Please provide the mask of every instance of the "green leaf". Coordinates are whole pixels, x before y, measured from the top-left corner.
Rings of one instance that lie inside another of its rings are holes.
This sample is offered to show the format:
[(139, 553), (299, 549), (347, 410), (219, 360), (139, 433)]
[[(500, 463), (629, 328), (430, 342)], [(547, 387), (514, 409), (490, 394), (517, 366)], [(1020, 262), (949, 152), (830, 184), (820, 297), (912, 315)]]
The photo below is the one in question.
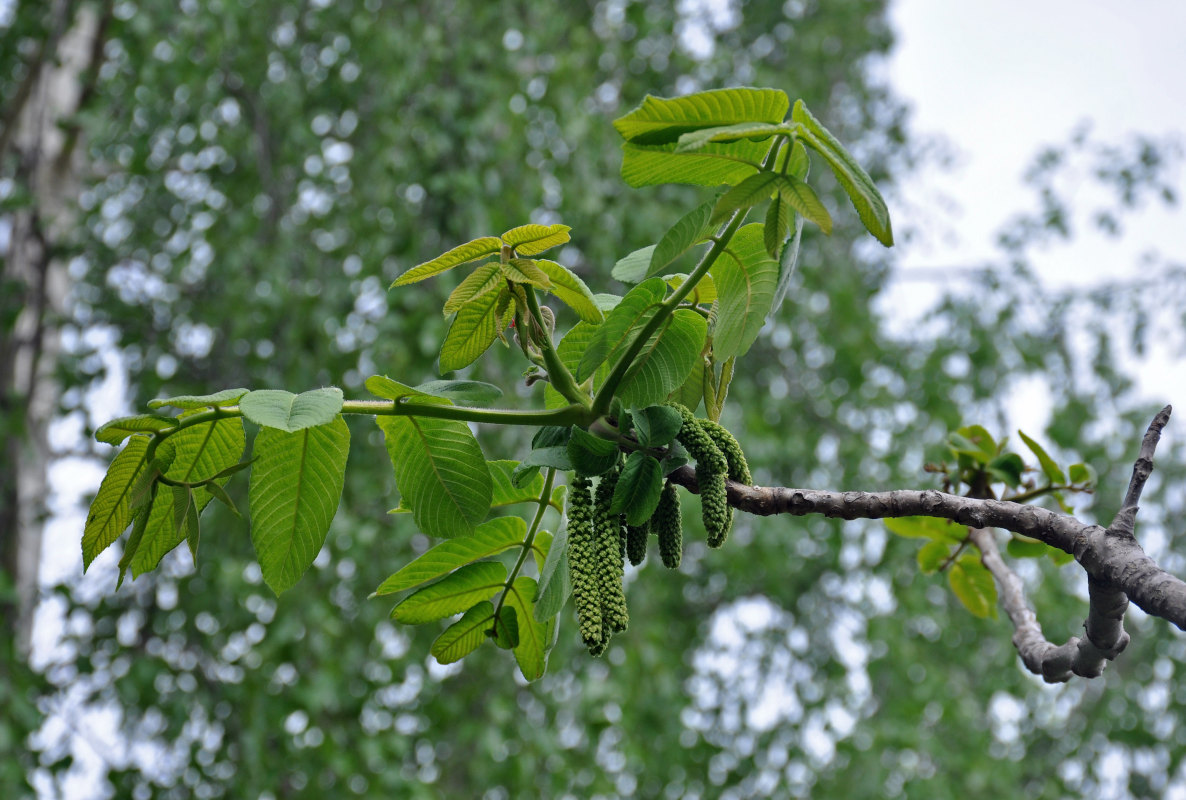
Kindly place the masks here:
[(473, 606), (456, 622), (444, 631), (432, 644), (430, 651), (440, 664), (449, 664), (458, 661), (481, 645), (487, 638), (486, 631), (493, 619), (494, 607), (490, 601), (482, 601)]
[(498, 562), (482, 561), (460, 567), (443, 579), (415, 592), (396, 605), (391, 614), (392, 619), (407, 624), (420, 624), (442, 619), (467, 610), (476, 603), (487, 600), (504, 586), (507, 576), (506, 567)]
[(439, 365), (442, 373), (462, 368), (474, 362), (493, 344), (500, 329), (499, 323), (498, 300), (508, 292), (504, 288), (497, 292), (489, 292), (465, 304), (457, 313), (447, 333), (440, 352)]
[(185, 395), (153, 400), (148, 403), (148, 408), (155, 410), (164, 407), (170, 407), (187, 410), (212, 407), (223, 407), (233, 405), (250, 390), (242, 388), (224, 390), (213, 394), (203, 395)]
[(111, 463), (89, 510), (81, 543), (85, 571), (97, 556), (115, 541), (131, 525), (133, 514), (132, 509), (133, 489), (144, 470), (149, 437), (135, 434)]
[(392, 288), (417, 282), (441, 273), (459, 265), (474, 261), (501, 251), (502, 241), (499, 237), (483, 237), (459, 246), (429, 261), (413, 267), (401, 275), (391, 284)]
[(512, 474), (519, 473), (530, 468), (548, 467), (563, 471), (568, 471), (574, 468), (567, 445), (557, 445), (533, 449), (528, 454), (519, 464)]
[(694, 153), (676, 153), (676, 143), (648, 146), (628, 142), (623, 144), (623, 159), (621, 174), (624, 181), (633, 188), (668, 183), (713, 187), (725, 184), (732, 185), (757, 172), (769, 149), (769, 144), (742, 141), (728, 144), (709, 144)]
[(188, 487), (174, 486), (171, 493), (173, 501), (174, 525), (174, 530), (178, 531), (189, 543), (189, 548), (192, 556), (196, 558), (196, 544), (193, 533), (188, 526), (190, 519), (190, 510), (193, 505), (193, 493)]
[(1062, 485), (1066, 483), (1066, 477), (1059, 466), (1038, 443), (1022, 431), (1018, 430), (1020, 438), (1037, 458), (1043, 472), (1051, 484)]
[(806, 219), (817, 224), (827, 236), (831, 234), (833, 224), (829, 213), (813, 189), (805, 182), (789, 174), (777, 176), (777, 188), (780, 196), (783, 201)]
[[(569, 330), (563, 337), (556, 348), (556, 355), (569, 371), (575, 374), (581, 359), (596, 336), (600, 326), (593, 325), (586, 322), (580, 322)], [(548, 409), (566, 406), (571, 402), (553, 388), (549, 382), (545, 386), (545, 404)], [(567, 433), (567, 428), (562, 429)]]
[(639, 409), (632, 410), (631, 415), (639, 443), (644, 447), (662, 447), (674, 440), (682, 426), (682, 415), (675, 409), (666, 405), (654, 405)]
[(709, 201), (697, 207), (677, 221), (663, 236), (655, 247), (646, 273), (643, 278), (664, 274), (664, 270), (686, 252), (712, 232), (712, 212), (715, 202)]
[(683, 383), (695, 367), (704, 348), (708, 324), (701, 315), (689, 309), (678, 309), (669, 317), (664, 328), (656, 331), (640, 351), (620, 384), (616, 396), (628, 407), (644, 407), (662, 402)]
[(639, 144), (662, 144), (675, 142), (685, 133), (695, 130), (750, 122), (779, 123), (783, 121), (789, 107), (789, 100), (783, 91), (771, 89), (729, 88), (701, 92), (677, 98), (661, 98), (647, 95), (637, 108), (614, 121), (614, 127), (625, 140)]
[[(237, 517), (243, 517), (227, 492), (217, 483), (209, 483), (204, 486), (211, 494), (213, 498), (221, 502)], [(251, 462), (244, 462), (248, 464)]]
[(282, 390), (260, 390), (249, 392), (240, 399), (239, 405), (245, 417), (258, 425), (290, 432), (327, 424), (335, 420), (343, 407), (343, 393), (337, 386), (304, 392), (298, 395)]
[(453, 404), (447, 399), (431, 396), (418, 389), (403, 384), (381, 375), (375, 375), (368, 378), (365, 383), (366, 389), (379, 398), (398, 400), (404, 397), (414, 397), (417, 402), (436, 403), (447, 405)]
[(1014, 534), (1007, 543), (1006, 548), (1009, 555), (1016, 558), (1038, 558), (1047, 554), (1051, 548), (1041, 541)]
[(133, 527), (118, 565), (119, 575), (117, 582), (117, 590), (123, 583), (127, 570), (132, 564), (138, 552), (146, 531), (152, 504), (155, 504), (159, 484), (151, 481), (148, 498), (148, 506), (134, 509)]
[(518, 517), (497, 517), (478, 526), (472, 535), (448, 540), (435, 546), (390, 576), (377, 588), (372, 596), (381, 596), (401, 592), (439, 578), (459, 567), (521, 545), (527, 533), (526, 521)]
[(638, 333), (635, 329), (645, 324), (657, 311), (657, 304), (663, 300), (667, 286), (661, 278), (651, 278), (634, 287), (608, 315), (603, 323), (597, 327), (579, 363), (576, 374), (578, 382), (589, 378), (603, 362), (612, 357), (627, 348)]
[(638, 284), (647, 278), (657, 245), (651, 245), (632, 252), (616, 262), (611, 271), (611, 276), (617, 280), (627, 284)]
[(527, 224), (510, 230), (504, 233), (501, 238), (506, 243), (513, 246), (519, 255), (528, 256), (536, 255), (571, 240), (568, 232), (572, 229), (568, 225), (558, 224), (549, 225)]
[(1074, 555), (1054, 547), (1049, 547), (1049, 556), (1054, 564), (1061, 567), (1074, 561), (1075, 559)]
[(767, 256), (764, 243), (763, 225), (751, 224), (740, 229), (726, 250), (711, 269), (718, 295), (718, 300), (713, 312), (710, 333), (713, 345), (713, 358), (722, 362), (732, 357), (742, 355), (752, 346), (765, 322), (772, 306), (777, 285), (779, 269), (778, 263)]
[[(198, 483), (212, 478), (240, 461), (246, 446), (242, 418), (227, 418), (191, 426), (173, 433), (158, 447), (156, 459), (169, 466), (163, 471), (166, 478), (182, 483)], [(134, 555), (128, 562), (135, 577), (155, 569), (165, 555), (186, 539), (185, 532), (175, 526), (172, 493), (158, 493), (154, 495), (141, 539), (137, 544)], [(199, 514), (213, 497), (204, 487), (194, 488), (195, 509)], [(223, 484), (229, 478), (223, 477), (218, 479)]]
[(448, 538), (471, 534), (476, 525), (484, 520), (489, 510), (492, 497), (492, 482), (485, 458), (472, 432), (465, 422), (410, 416), (380, 416), (375, 419), (383, 433), (395, 473), (397, 486), (411, 508), (415, 520), (421, 531), (430, 536)]
[(969, 555), (962, 557), (953, 565), (948, 573), (948, 579), (952, 590), (963, 605), (974, 615), (980, 618), (996, 617), (997, 592), (991, 573), (982, 565), (977, 557)]
[(965, 537), (965, 528), (945, 519), (925, 516), (912, 516), (906, 517), (885, 519), (884, 523), (888, 530), (896, 535), (908, 538), (926, 538), (941, 542), (955, 544), (961, 543)]
[(498, 262), (492, 262), (478, 267), (459, 283), (446, 300), (443, 307), (443, 311), (446, 316), (460, 310), (464, 305), (505, 285), (505, 281)]
[(779, 263), (779, 276), (770, 313), (776, 312), (781, 305), (789, 289), (791, 280), (794, 273), (800, 248), (804, 219), (801, 215), (795, 214), (794, 219), (794, 230), (790, 241), (783, 247)]
[(525, 258), (515, 258), (500, 266), (503, 276), (514, 283), (527, 284), (546, 290), (551, 289), (551, 282), (546, 273), (533, 260)]
[(537, 503), (543, 488), (543, 479), (540, 475), (519, 485), (515, 485), (513, 481), (514, 470), (520, 463), (512, 460), (496, 460), (488, 462), (492, 478), (493, 488), (492, 507), (497, 507), (526, 502)]
[(278, 596), (296, 583), (315, 559), (323, 544), (341, 497), (350, 441), (349, 429), (340, 415), (329, 423), (292, 432), (263, 427), (256, 438), (253, 450), (255, 458), (249, 489), (249, 502), (252, 521), (251, 536), (265, 582)]
[(549, 638), (546, 625), (536, 620), (533, 607), (536, 601), (538, 588), (535, 580), (527, 576), (521, 576), (516, 579), (506, 595), (506, 605), (514, 609), (518, 622), (518, 643), (514, 648), (514, 656), (524, 677), (529, 681), (536, 680), (544, 675), (546, 668), (546, 655), (549, 643)]
[(769, 204), (763, 228), (764, 242), (767, 254), (773, 259), (778, 260), (783, 245), (790, 231), (791, 218), (794, 214), (790, 207), (783, 199), (780, 193), (776, 193)]
[(629, 525), (641, 525), (651, 517), (658, 505), (663, 485), (663, 475), (659, 462), (653, 457), (641, 451), (635, 451), (629, 455), (622, 470), (616, 485), (610, 508), (610, 514), (625, 513)]
[(533, 618), (538, 622), (545, 622), (556, 615), (563, 608), (571, 594), (572, 589), (568, 558), (568, 535), (567, 524), (563, 524), (559, 532), (552, 538), (543, 566), (540, 570), (539, 589), (533, 611)]
[(794, 131), (790, 125), (747, 122), (737, 124), (697, 130), (682, 134), (677, 141), (676, 153), (694, 152), (711, 142), (733, 142), (745, 139), (752, 141), (761, 141), (778, 134), (789, 134)]
[(997, 480), (1003, 482), (1011, 488), (1016, 488), (1020, 486), (1025, 466), (1020, 456), (1015, 453), (1004, 453), (991, 460), (986, 467), (986, 471)]
[(578, 427), (573, 426), (567, 448), (567, 454), (572, 465), (580, 475), (593, 476), (604, 474), (616, 465), (619, 453), (617, 444), (609, 440), (600, 438)]
[(515, 611), (505, 604), (492, 619), (492, 626), (486, 633), (500, 649), (511, 650), (519, 645), (519, 626)]
[(1098, 476), (1095, 469), (1091, 465), (1083, 463), (1076, 463), (1069, 466), (1069, 477), (1072, 484), (1086, 488), (1094, 488), (1098, 481)]
[(979, 425), (964, 426), (948, 436), (948, 445), (954, 452), (972, 456), (979, 464), (986, 464), (992, 461), (1000, 451), (1000, 447), (984, 427)]
[(773, 190), (783, 178), (765, 170), (746, 178), (723, 194), (717, 201), (713, 209), (711, 219), (712, 223), (720, 223), (737, 211), (747, 209), (769, 198)]
[(882, 196), (867, 173), (844, 148), (835, 137), (820, 124), (800, 99), (795, 104), (791, 118), (804, 127), (806, 133), (799, 138), (817, 151), (826, 161), (849, 198), (866, 228), (887, 247), (892, 246), (893, 238), (889, 213)]
[(689, 408), (694, 414), (704, 398), (704, 386), (705, 364), (706, 358), (697, 360), (688, 376), (680, 387), (669, 395), (668, 399)]
[(469, 380), (435, 380), (421, 384), (414, 388), (416, 392), (445, 398), (455, 401), (472, 405), (486, 405), (500, 398), (503, 393), (499, 387), (485, 382)]
[[(684, 301), (696, 304), (710, 304), (716, 300), (718, 295), (714, 281), (711, 274), (705, 274), (698, 282)], [(677, 273), (663, 276), (669, 287), (674, 290), (679, 288), (688, 278), (687, 274)]]
[(921, 571), (925, 574), (932, 574), (938, 571), (950, 556), (950, 546), (942, 541), (931, 541), (922, 546), (917, 555), (917, 561)]
[(139, 433), (155, 433), (176, 428), (176, 419), (146, 414), (120, 418), (111, 421), (99, 427), (95, 432), (94, 437), (98, 441), (113, 445), (118, 445), (130, 436)]
[(584, 282), (574, 273), (566, 267), (556, 262), (538, 258), (535, 263), (551, 282), (550, 292), (576, 312), (580, 319), (588, 323), (599, 324), (604, 320), (604, 315), (597, 305), (592, 294)]

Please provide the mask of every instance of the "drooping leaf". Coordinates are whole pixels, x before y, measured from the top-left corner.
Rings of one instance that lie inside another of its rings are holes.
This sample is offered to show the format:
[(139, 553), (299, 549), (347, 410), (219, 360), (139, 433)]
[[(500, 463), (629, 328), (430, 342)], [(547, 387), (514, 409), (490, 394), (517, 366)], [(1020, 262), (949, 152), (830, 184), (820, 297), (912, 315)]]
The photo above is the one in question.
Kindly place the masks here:
[(521, 545), (527, 533), (526, 522), (521, 518), (508, 516), (491, 519), (478, 526), (472, 535), (448, 540), (435, 546), (387, 578), (374, 592), (373, 597), (398, 593), (439, 578), (459, 567)]
[(625, 375), (617, 391), (617, 397), (628, 407), (643, 407), (663, 402), (669, 394), (681, 385), (694, 368), (704, 347), (708, 324), (701, 315), (689, 309), (679, 309), (669, 317), (666, 326), (650, 337)]
[(503, 605), (494, 616), (487, 634), (500, 649), (511, 650), (519, 645), (519, 627), (518, 620), (515, 610), (508, 605)]
[(250, 390), (242, 388), (224, 390), (216, 393), (205, 395), (185, 395), (153, 400), (148, 403), (148, 407), (153, 410), (165, 407), (169, 407), (187, 410), (212, 407), (223, 407), (233, 405)]
[(732, 125), (701, 129), (683, 134), (678, 138), (676, 153), (694, 152), (711, 142), (733, 142), (745, 139), (752, 141), (763, 141), (776, 134), (789, 134), (793, 132), (792, 125), (745, 122)]
[(951, 568), (948, 573), (948, 579), (952, 590), (963, 605), (974, 615), (980, 618), (996, 617), (997, 592), (994, 580), (991, 574), (975, 556), (962, 556)]
[(518, 643), (514, 648), (514, 656), (524, 677), (529, 681), (537, 680), (545, 674), (548, 643), (547, 626), (536, 620), (534, 610), (538, 587), (534, 578), (526, 576), (518, 576), (506, 594), (506, 606), (514, 609), (518, 623)]
[(773, 89), (729, 88), (706, 91), (675, 98), (663, 98), (647, 95), (638, 107), (614, 121), (614, 127), (626, 141), (641, 144), (662, 144), (676, 142), (683, 133), (699, 129), (732, 125), (749, 122), (780, 123), (785, 117), (790, 104), (785, 92)]
[(669, 395), (668, 399), (688, 408), (695, 413), (704, 397), (705, 358), (697, 360), (688, 376), (680, 387)]
[(572, 229), (568, 225), (559, 224), (547, 225), (529, 224), (506, 231), (501, 237), (504, 242), (514, 247), (517, 253), (523, 256), (533, 256), (571, 240), (568, 232)]
[(150, 438), (142, 435), (134, 435), (111, 463), (89, 510), (82, 539), (82, 549), (85, 571), (97, 556), (117, 539), (132, 522), (132, 510), (133, 488), (145, 467), (145, 456)]
[(779, 259), (782, 247), (790, 231), (791, 220), (794, 214), (790, 207), (783, 199), (780, 193), (776, 193), (768, 207), (763, 229), (766, 252), (773, 259)]
[(833, 223), (829, 213), (818, 196), (809, 184), (789, 174), (776, 176), (776, 184), (780, 198), (790, 207), (807, 220), (815, 223), (822, 229), (824, 233), (830, 235)]
[(279, 595), (295, 584), (315, 559), (323, 544), (341, 497), (350, 441), (349, 428), (339, 415), (329, 423), (292, 432), (263, 427), (256, 438), (253, 450), (255, 458), (249, 489), (249, 501), (252, 521), (251, 535), (264, 580)]
[(783, 247), (779, 263), (779, 276), (770, 313), (776, 312), (785, 298), (790, 286), (791, 279), (794, 273), (800, 248), (804, 219), (801, 215), (794, 214), (793, 233), (789, 242)]
[(763, 171), (747, 177), (722, 195), (717, 201), (713, 209), (711, 219), (712, 223), (719, 223), (730, 217), (734, 212), (749, 208), (768, 199), (774, 190), (780, 187), (783, 177), (767, 171)]
[(504, 278), (498, 262), (492, 262), (478, 267), (459, 283), (446, 300), (443, 307), (443, 311), (446, 316), (455, 313), (468, 303), (505, 285)]
[(498, 307), (498, 300), (507, 294), (505, 287), (496, 292), (489, 292), (466, 303), (457, 313), (446, 335), (440, 352), (439, 365), (442, 373), (463, 368), (478, 359), (494, 342), (500, 329)]
[(579, 362), (576, 374), (577, 380), (583, 381), (592, 375), (607, 358), (612, 366), (614, 357), (627, 348), (639, 331), (635, 330), (645, 324), (656, 311), (657, 303), (661, 302), (665, 294), (666, 286), (661, 278), (651, 278), (633, 288), (607, 316), (604, 322), (595, 328), (595, 332)]
[[(167, 478), (180, 483), (196, 483), (209, 479), (240, 462), (245, 446), (242, 418), (225, 418), (191, 426), (170, 435), (157, 449), (157, 460), (169, 466), (163, 471)], [(142, 536), (129, 563), (134, 577), (155, 569), (162, 558), (185, 539), (185, 533), (175, 527), (173, 500), (171, 493), (157, 492), (154, 497)], [(195, 510), (200, 513), (213, 497), (204, 487), (194, 488)], [(229, 478), (223, 477), (216, 479), (223, 484)]]
[(659, 462), (652, 456), (641, 451), (635, 451), (627, 458), (616, 485), (610, 508), (610, 513), (625, 513), (628, 525), (641, 525), (649, 519), (658, 505), (663, 485), (663, 475)]
[(1018, 430), (1020, 438), (1037, 458), (1044, 474), (1051, 484), (1060, 485), (1066, 484), (1066, 477), (1063, 471), (1059, 466), (1038, 443), (1022, 431)]
[(534, 260), (525, 258), (515, 258), (504, 264), (500, 265), (501, 272), (506, 279), (515, 283), (528, 284), (546, 290), (551, 289), (551, 282), (546, 273), (538, 266)]
[(239, 405), (245, 417), (258, 425), (292, 433), (302, 429), (328, 424), (338, 416), (343, 404), (343, 393), (338, 387), (329, 387), (296, 394), (282, 390), (260, 390), (249, 392), (240, 399)]
[(573, 426), (567, 448), (567, 454), (572, 465), (579, 474), (586, 476), (594, 476), (603, 474), (613, 468), (618, 460), (618, 448), (616, 443), (596, 436), (578, 427)]
[(679, 411), (667, 405), (655, 405), (632, 410), (631, 415), (639, 442), (643, 447), (663, 447), (670, 443), (678, 433), (682, 426), (682, 417)]
[(551, 282), (550, 292), (576, 312), (580, 319), (591, 324), (598, 324), (604, 320), (604, 315), (597, 305), (592, 294), (584, 282), (574, 273), (566, 267), (556, 262), (538, 258), (535, 263)]
[(418, 392), (471, 405), (486, 405), (500, 398), (504, 392), (496, 385), (484, 382), (471, 380), (434, 380), (419, 385), (414, 389)]
[(889, 213), (883, 198), (870, 177), (832, 134), (823, 127), (799, 99), (792, 110), (792, 119), (805, 129), (806, 135), (801, 136), (801, 140), (818, 152), (826, 161), (849, 198), (866, 228), (883, 244), (888, 247), (894, 243)]
[(943, 541), (930, 541), (922, 546), (917, 555), (917, 561), (921, 571), (925, 574), (932, 574), (938, 571), (945, 564), (951, 553), (951, 547)]
[(538, 622), (545, 622), (555, 616), (567, 602), (572, 590), (568, 558), (568, 533), (566, 523), (552, 539), (543, 565), (540, 570), (539, 589), (533, 611), (534, 619)]
[(489, 510), (492, 496), (492, 482), (485, 458), (472, 432), (464, 422), (414, 416), (378, 416), (375, 421), (383, 432), (395, 473), (397, 486), (411, 508), (416, 524), (428, 536), (448, 538), (470, 534), (476, 525), (484, 520)]
[(651, 245), (631, 252), (617, 261), (611, 271), (611, 277), (624, 283), (633, 285), (641, 282), (647, 278), (657, 245)]
[(95, 432), (94, 437), (98, 441), (113, 445), (118, 445), (130, 436), (139, 433), (155, 433), (171, 429), (176, 426), (176, 421), (170, 418), (145, 414), (115, 419), (99, 427)]
[(499, 562), (483, 561), (462, 566), (440, 581), (418, 590), (396, 605), (391, 614), (392, 619), (407, 624), (421, 624), (441, 619), (467, 610), (476, 603), (487, 600), (504, 586), (507, 576), (506, 567)]
[(417, 282), (436, 275), (455, 267), (500, 252), (503, 241), (497, 237), (482, 237), (452, 249), (436, 258), (413, 267), (401, 275), (391, 284), (392, 288)]
[(725, 252), (711, 268), (718, 295), (711, 325), (714, 358), (719, 361), (744, 354), (756, 339), (771, 309), (778, 280), (779, 265), (766, 254), (762, 224), (751, 224), (739, 229)]
[(431, 654), (442, 664), (455, 663), (479, 647), (487, 638), (486, 631), (493, 619), (494, 607), (490, 601), (482, 601), (473, 606), (456, 622), (448, 628), (435, 640), (430, 649)]
[[(599, 326), (593, 325), (586, 322), (580, 322), (568, 331), (563, 337), (556, 347), (557, 356), (570, 372), (576, 373), (581, 359), (586, 352), (592, 340), (596, 337)], [(557, 391), (548, 383), (545, 387), (545, 404), (548, 409), (566, 406), (571, 402)]]
[(664, 270), (677, 259), (712, 232), (711, 220), (714, 201), (709, 201), (694, 209), (679, 220), (666, 232), (655, 247), (646, 273), (643, 278), (664, 274)]

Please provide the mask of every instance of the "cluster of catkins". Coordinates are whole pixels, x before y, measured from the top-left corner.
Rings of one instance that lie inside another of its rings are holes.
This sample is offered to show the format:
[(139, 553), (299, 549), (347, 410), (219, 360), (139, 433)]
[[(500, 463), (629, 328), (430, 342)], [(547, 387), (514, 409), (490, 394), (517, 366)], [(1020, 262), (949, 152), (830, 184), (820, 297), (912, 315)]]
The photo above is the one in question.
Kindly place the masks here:
[[(626, 525), (624, 514), (613, 514), (609, 511), (621, 468), (620, 463), (599, 478), (595, 489), (591, 478), (576, 475), (570, 485), (568, 520), (570, 566), (573, 598), (582, 639), (592, 655), (602, 655), (612, 634), (626, 630), (629, 621), (622, 581), (625, 557), (636, 567), (645, 559), (649, 534), (657, 535), (661, 562), (671, 570), (679, 567), (684, 546), (679, 496), (675, 484), (665, 481), (656, 510), (642, 526)], [(724, 544), (731, 526), (733, 511), (727, 501), (726, 478), (749, 485), (753, 481), (740, 445), (728, 430), (712, 420), (695, 418), (685, 406), (673, 404), (684, 420), (677, 438), (694, 461), (708, 546), (716, 549)]]

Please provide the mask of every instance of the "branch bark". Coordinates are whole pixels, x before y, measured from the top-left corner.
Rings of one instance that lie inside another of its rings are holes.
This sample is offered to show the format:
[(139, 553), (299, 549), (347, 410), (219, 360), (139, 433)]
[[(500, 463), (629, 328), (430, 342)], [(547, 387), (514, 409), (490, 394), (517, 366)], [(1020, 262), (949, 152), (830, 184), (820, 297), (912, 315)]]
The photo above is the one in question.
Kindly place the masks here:
[[(760, 516), (780, 515), (803, 516), (815, 514), (844, 519), (876, 519), (912, 516), (931, 516), (950, 520), (973, 529), (998, 528), (1034, 538), (1073, 555), (1088, 575), (1092, 607), (1086, 624), (1089, 643), (1106, 658), (1113, 657), (1127, 644), (1128, 636), (1116, 628), (1129, 600), (1148, 613), (1186, 630), (1186, 583), (1160, 568), (1143, 550), (1133, 534), (1138, 499), (1152, 468), (1153, 451), (1172, 410), (1167, 406), (1157, 415), (1146, 434), (1123, 507), (1108, 529), (1045, 509), (1001, 500), (969, 498), (933, 490), (900, 490), (884, 492), (837, 491), (748, 486), (731, 481), (727, 483), (729, 502), (736, 509)], [(693, 492), (698, 491), (694, 469), (686, 465), (670, 473), (667, 478)], [(1085, 672), (1090, 672), (1086, 653), (1080, 663)], [(1018, 610), (1019, 618), (1028, 625), (1025, 611)]]

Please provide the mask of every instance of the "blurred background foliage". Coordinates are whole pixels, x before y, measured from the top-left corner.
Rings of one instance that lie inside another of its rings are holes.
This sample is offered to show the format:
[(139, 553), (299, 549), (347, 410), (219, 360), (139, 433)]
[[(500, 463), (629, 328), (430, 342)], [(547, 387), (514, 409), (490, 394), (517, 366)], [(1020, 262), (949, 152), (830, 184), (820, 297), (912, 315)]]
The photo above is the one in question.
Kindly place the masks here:
[[(398, 628), (386, 620), (390, 605), (365, 596), (429, 542), (405, 518), (385, 514), (398, 500), (377, 429), (357, 419), (345, 495), (323, 554), (297, 587), (278, 600), (262, 585), (243, 522), (212, 506), (198, 565), (179, 550), (160, 570), (114, 592), (114, 559), (98, 561), (85, 581), (43, 588), (44, 619), (63, 620), (61, 639), (28, 668), (6, 632), (0, 672), (0, 752), (0, 795), (155, 797), (638, 797), (1159, 795), (1182, 772), (1186, 691), (1176, 679), (1186, 646), (1166, 624), (1131, 614), (1131, 648), (1100, 680), (1047, 688), (1022, 671), (1003, 620), (976, 620), (914, 562), (915, 543), (891, 538), (877, 522), (744, 518), (723, 552), (693, 544), (676, 574), (649, 563), (627, 575), (632, 627), (597, 661), (585, 655), (567, 612), (546, 678), (526, 686), (505, 654), (489, 648), (448, 669), (427, 656), (435, 630)], [(35, 61), (85, 14), (100, 36), (72, 125), (79, 138), (78, 218), (52, 252), (70, 276), (69, 306), (58, 319), (60, 414), (87, 432), (100, 423), (87, 405), (95, 385), (127, 372), (131, 408), (157, 397), (241, 386), (298, 390), (333, 384), (361, 397), (361, 381), (376, 371), (413, 384), (434, 377), (446, 279), (387, 293), (393, 276), (459, 242), (531, 221), (571, 224), (574, 241), (558, 255), (597, 291), (612, 291), (608, 268), (623, 254), (652, 242), (704, 194), (677, 186), (629, 192), (618, 178), (619, 144), (609, 122), (643, 98), (736, 84), (778, 87), (806, 101), (888, 191), (930, 151), (907, 133), (908, 112), (871, 69), (893, 46), (884, 2), (861, 0), (714, 3), (313, 0), (9, 1), (0, 17), (0, 102), (12, 108)], [(1103, 489), (1088, 513), (1108, 521), (1120, 498), (1140, 434), (1158, 405), (1136, 393), (1129, 367), (1142, 330), (1182, 280), (1053, 294), (1031, 272), (1032, 249), (1065, 230), (1066, 201), (1042, 181), (1069, 162), (1056, 159), (1033, 172), (1043, 211), (1012, 226), (999, 264), (968, 275), (925, 318), (904, 323), (883, 303), (894, 255), (859, 236), (855, 214), (839, 212), (833, 237), (807, 232), (790, 298), (737, 373), (725, 419), (745, 446), (759, 484), (864, 489), (926, 487), (948, 429), (979, 421), (999, 435), (1013, 390), (1027, 380), (1045, 384), (1053, 407), (1050, 430), (1027, 432), (1096, 466)], [(1141, 515), (1152, 553), (1180, 575), (1182, 492), (1186, 461), (1164, 448)], [(1048, 635), (1059, 642), (1081, 629), (1086, 583), (1075, 567), (1025, 564)], [(1111, 149), (1095, 177), (1117, 188), (1112, 222), (1164, 184), (1164, 153)], [(17, 151), (0, 152), (0, 216), (37, 206)], [(473, 375), (503, 385), (513, 405), (539, 403), (511, 352)], [(488, 457), (515, 458), (528, 447), (517, 431), (481, 430)], [(7, 403), (4, 429), (19, 437), (21, 405)], [(19, 285), (0, 304), (13, 313)]]

